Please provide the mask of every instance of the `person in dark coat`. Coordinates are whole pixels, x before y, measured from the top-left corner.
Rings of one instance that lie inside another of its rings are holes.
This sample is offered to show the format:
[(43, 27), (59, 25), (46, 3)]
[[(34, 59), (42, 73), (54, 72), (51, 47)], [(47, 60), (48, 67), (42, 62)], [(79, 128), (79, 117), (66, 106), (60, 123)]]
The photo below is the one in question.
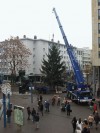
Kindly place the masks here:
[(47, 101), (46, 100), (44, 105), (45, 107), (45, 111), (47, 112), (51, 111), (49, 109), (50, 104), (48, 100)]
[(66, 114), (70, 116), (71, 108), (69, 102), (68, 102), (66, 108), (67, 112), (68, 113)]
[(6, 116), (7, 114), (7, 122), (10, 123), (11, 121), (11, 116), (12, 110), (11, 109), (7, 109)]
[(39, 119), (40, 121), (39, 113), (36, 113), (35, 118), (36, 125), (36, 129), (40, 128), (39, 127)]
[(27, 112), (28, 116), (27, 120), (30, 120), (31, 111), (29, 106), (28, 108), (27, 106)]
[(42, 103), (43, 98), (41, 94), (40, 96), (40, 100)]
[(40, 107), (40, 111), (43, 117), (43, 105), (41, 101)]
[(33, 122), (34, 124), (35, 120), (36, 110), (33, 108), (32, 112)]
[(73, 133), (75, 133), (76, 129), (77, 121), (76, 117), (73, 117), (72, 122), (73, 129)]
[(96, 112), (94, 118), (94, 119), (96, 126), (96, 131), (98, 129), (98, 125), (100, 120), (100, 116), (99, 116), (98, 112)]

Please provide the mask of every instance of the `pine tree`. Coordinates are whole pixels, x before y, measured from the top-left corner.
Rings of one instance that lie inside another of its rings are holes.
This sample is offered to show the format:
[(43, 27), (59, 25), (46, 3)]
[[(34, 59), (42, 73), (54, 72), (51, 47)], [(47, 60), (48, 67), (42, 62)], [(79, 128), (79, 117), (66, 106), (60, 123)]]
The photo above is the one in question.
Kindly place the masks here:
[(41, 71), (44, 76), (44, 82), (45, 82), (49, 85), (51, 89), (55, 89), (55, 85), (56, 86), (60, 84), (62, 79), (62, 75), (65, 70), (65, 64), (62, 60), (62, 56), (60, 56), (60, 52), (57, 46), (55, 45), (57, 44), (52, 44), (50, 49), (49, 50), (49, 54), (47, 55), (48, 59), (48, 60), (43, 59), (41, 69), (42, 67)]

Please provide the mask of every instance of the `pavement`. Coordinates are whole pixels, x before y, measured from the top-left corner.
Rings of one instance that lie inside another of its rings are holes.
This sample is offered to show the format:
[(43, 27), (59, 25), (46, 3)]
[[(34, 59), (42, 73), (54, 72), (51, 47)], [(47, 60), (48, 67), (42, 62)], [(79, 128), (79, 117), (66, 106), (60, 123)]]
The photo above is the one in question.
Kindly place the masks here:
[[(66, 112), (62, 112), (60, 106), (55, 105), (55, 106), (50, 105), (50, 112), (48, 113), (47, 114), (44, 110), (44, 115), (39, 114), (40, 116), (39, 128), (37, 131), (35, 127), (36, 127), (35, 123), (32, 122), (32, 117), (31, 120), (27, 120), (27, 109), (26, 111), (27, 106), (30, 106), (32, 110), (33, 106), (37, 111), (37, 96), (35, 93), (33, 96), (33, 103), (31, 103), (31, 98), (30, 94), (19, 95), (18, 92), (13, 92), (12, 96), (11, 97), (11, 103), (14, 105), (23, 106), (24, 108), (24, 125), (21, 127), (20, 127), (14, 123), (14, 114), (12, 111), (12, 119), (10, 124), (8, 126), (8, 123), (5, 129), (4, 127), (3, 120), (3, 116), (2, 119), (0, 121), (0, 132), (3, 133), (38, 133), (71, 133), (73, 132), (72, 127), (71, 120), (75, 115), (78, 120), (81, 116), (82, 120), (83, 120), (88, 117), (88, 115), (92, 113), (92, 111), (87, 107), (89, 106), (83, 105), (78, 105), (72, 102), (70, 102), (72, 110), (71, 116), (67, 116)], [(46, 99), (47, 100), (51, 101), (51, 99), (53, 95), (51, 94), (43, 95), (43, 103)], [(99, 133), (100, 131), (100, 124), (98, 130), (95, 129), (95, 125), (94, 123), (92, 130), (91, 128), (91, 133)], [(63, 99), (65, 94), (58, 94), (62, 97), (60, 98)], [(2, 93), (0, 93), (0, 98), (2, 98)], [(99, 111), (98, 109), (99, 113), (100, 113), (100, 108)]]

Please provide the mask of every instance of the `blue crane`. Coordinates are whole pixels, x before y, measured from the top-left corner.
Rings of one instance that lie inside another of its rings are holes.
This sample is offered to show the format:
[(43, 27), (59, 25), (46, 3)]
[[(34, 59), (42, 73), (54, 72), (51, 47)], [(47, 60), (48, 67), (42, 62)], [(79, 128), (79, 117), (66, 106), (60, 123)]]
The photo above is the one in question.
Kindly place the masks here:
[(60, 21), (55, 9), (54, 7), (53, 10), (55, 14), (59, 27), (63, 37), (63, 39), (65, 43), (67, 50), (67, 52), (68, 54), (73, 68), (76, 81), (77, 85), (77, 87), (82, 89), (86, 88), (86, 85), (84, 83), (85, 81), (81, 70), (77, 60), (74, 54), (74, 53), (73, 49), (71, 45), (69, 45), (67, 38), (64, 31)]
[(74, 53), (72, 46), (69, 44), (66, 36), (60, 21), (55, 9), (54, 7), (53, 10), (53, 11), (56, 17), (61, 33), (67, 49), (67, 52), (68, 54), (73, 68), (75, 80), (76, 80), (76, 84), (72, 83), (68, 83), (67, 88), (67, 97), (68, 97), (74, 101), (78, 103), (88, 102), (92, 100), (92, 98), (93, 100), (92, 95), (87, 84), (85, 84), (85, 82), (84, 77), (79, 65)]

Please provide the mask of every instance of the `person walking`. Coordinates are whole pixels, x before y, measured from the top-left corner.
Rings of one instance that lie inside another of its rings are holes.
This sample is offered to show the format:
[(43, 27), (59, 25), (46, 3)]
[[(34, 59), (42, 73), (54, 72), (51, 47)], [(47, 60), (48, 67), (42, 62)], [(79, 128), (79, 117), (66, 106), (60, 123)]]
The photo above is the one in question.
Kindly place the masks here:
[(43, 117), (43, 110), (44, 108), (42, 103), (41, 101), (40, 107), (40, 111)]
[(100, 116), (99, 116), (98, 112), (96, 112), (94, 118), (95, 123), (96, 127), (96, 131), (98, 129), (98, 125), (100, 120)]
[(28, 108), (27, 106), (27, 112), (28, 116), (27, 120), (30, 120), (31, 111), (29, 106)]
[(36, 129), (40, 128), (39, 127), (39, 119), (40, 121), (39, 113), (36, 113), (35, 118), (36, 125)]
[(72, 121), (73, 133), (75, 133), (76, 129), (76, 125), (77, 121), (76, 117), (73, 117)]
[(41, 101), (39, 99), (38, 103), (37, 107), (38, 105), (38, 113), (40, 110)]
[(77, 122), (77, 129), (81, 131), (82, 131), (82, 123), (83, 125), (81, 118), (79, 118), (79, 120)]
[(90, 129), (88, 125), (88, 120), (86, 118), (83, 122), (83, 128), (81, 133), (90, 133)]
[(70, 103), (68, 101), (66, 108), (68, 117), (69, 115), (70, 117), (71, 108)]
[(55, 96), (53, 96), (52, 101), (52, 105), (54, 106), (56, 102), (56, 100)]
[(61, 100), (60, 96), (58, 96), (57, 101), (57, 106), (60, 106), (60, 98)]
[(41, 94), (40, 96), (40, 100), (42, 103), (43, 99), (43, 96)]
[(93, 115), (95, 115), (95, 113), (97, 110), (97, 105), (98, 104), (94, 103), (93, 108)]
[(11, 116), (12, 110), (11, 109), (7, 109), (6, 116), (7, 114), (7, 122), (10, 123), (11, 121)]
[(33, 108), (32, 112), (33, 122), (34, 124), (35, 120), (36, 110)]
[(90, 126), (90, 129), (93, 125), (94, 118), (92, 114), (91, 113), (88, 117), (89, 128)]
[(47, 112), (51, 111), (49, 109), (50, 104), (48, 100), (47, 101), (46, 100), (44, 105), (45, 107), (45, 111)]

